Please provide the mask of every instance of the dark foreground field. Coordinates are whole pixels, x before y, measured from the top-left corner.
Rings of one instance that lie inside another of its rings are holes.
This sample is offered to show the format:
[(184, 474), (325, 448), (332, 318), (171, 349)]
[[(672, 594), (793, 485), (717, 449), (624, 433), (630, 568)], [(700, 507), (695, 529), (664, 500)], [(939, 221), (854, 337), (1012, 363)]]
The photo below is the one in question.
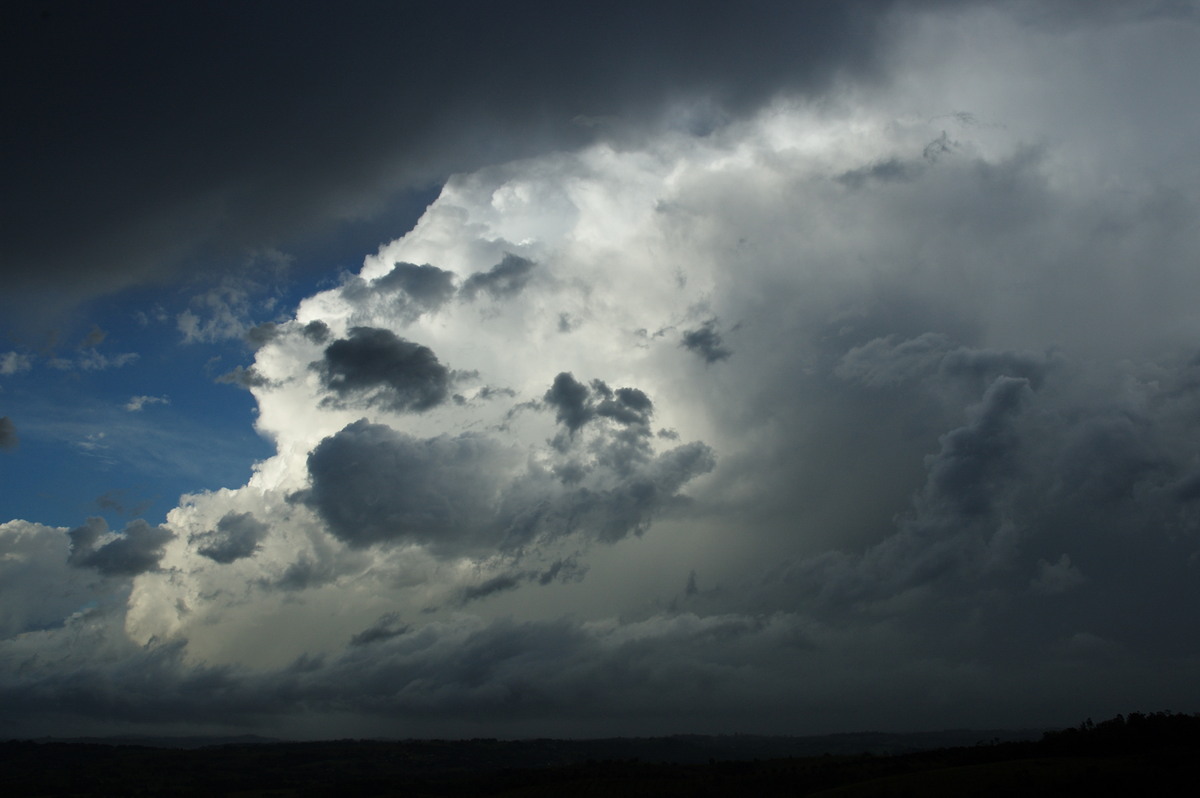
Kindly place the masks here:
[[(580, 741), (336, 741), (313, 743), (238, 743), (189, 748), (77, 742), (11, 741), (0, 745), (0, 776), (6, 796), (274, 796), (635, 796), (996, 796), (1197, 795), (1200, 754), (1200, 715), (1135, 714), (1023, 741), (992, 736), (972, 744), (903, 753), (879, 753), (928, 746), (939, 739), (958, 740), (964, 735), (843, 735), (822, 738), (692, 737)], [(810, 755), (817, 746), (836, 753)], [(857, 754), (845, 750), (861, 744)]]

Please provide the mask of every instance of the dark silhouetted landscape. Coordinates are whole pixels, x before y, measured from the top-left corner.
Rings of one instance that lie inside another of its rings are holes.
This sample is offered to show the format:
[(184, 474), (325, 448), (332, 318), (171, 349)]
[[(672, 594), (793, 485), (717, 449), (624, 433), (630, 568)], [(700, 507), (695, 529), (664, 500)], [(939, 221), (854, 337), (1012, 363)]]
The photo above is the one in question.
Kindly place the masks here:
[(291, 743), (250, 737), (217, 743), (200, 739), (10, 741), (0, 746), (0, 763), (7, 795), (115, 796), (120, 795), (190, 796), (211, 795), (286, 798), (293, 796), (539, 796), (568, 795), (687, 796), (999, 796), (1194, 795), (1196, 751), (1200, 743), (1200, 716), (1160, 712), (1125, 716), (1055, 731), (953, 731), (923, 734), (864, 733), (794, 738), (747, 735), (577, 740), (345, 740)]

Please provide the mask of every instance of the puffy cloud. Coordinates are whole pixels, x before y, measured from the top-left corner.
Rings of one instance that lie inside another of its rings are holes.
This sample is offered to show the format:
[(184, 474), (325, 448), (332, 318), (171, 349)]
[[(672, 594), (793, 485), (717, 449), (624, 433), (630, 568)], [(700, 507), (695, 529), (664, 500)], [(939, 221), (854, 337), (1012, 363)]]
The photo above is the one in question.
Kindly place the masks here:
[(397, 262), (390, 273), (374, 280), (372, 286), (379, 291), (387, 293), (400, 289), (415, 303), (426, 309), (436, 309), (450, 299), (455, 290), (453, 274), (428, 264), (418, 266), (410, 263)]
[(585, 466), (568, 458), (554, 480), (540, 468), (523, 468), (517, 451), (488, 436), (474, 435), (420, 439), (361, 419), (321, 442), (307, 459), (312, 488), (299, 497), (319, 514), (334, 535), (354, 548), (381, 543), (418, 543), (441, 552), (517, 551), (529, 544), (577, 533), (610, 543), (644, 531), (653, 518), (676, 501), (684, 484), (714, 468), (712, 449), (697, 442), (654, 456), (646, 444), (601, 437), (594, 441), (594, 459)]
[(468, 301), (474, 300), (482, 292), (497, 300), (515, 296), (520, 293), (530, 280), (536, 264), (528, 259), (507, 252), (503, 259), (487, 271), (474, 274), (463, 283), (460, 293)]
[(105, 598), (105, 592), (95, 588), (87, 574), (67, 565), (70, 540), (65, 530), (23, 521), (11, 521), (0, 525), (0, 639), (7, 639), (30, 631), (60, 627), (72, 615)]
[(188, 543), (196, 545), (198, 553), (218, 563), (226, 564), (252, 555), (258, 550), (260, 542), (268, 531), (268, 527), (249, 513), (239, 513), (229, 512), (218, 521), (216, 530), (189, 535)]
[(102, 518), (92, 517), (84, 524), (71, 530), (69, 534), (71, 542), (70, 563), (75, 566), (93, 568), (105, 576), (134, 576), (157, 568), (165, 546), (174, 536), (170, 530), (160, 526), (153, 526), (140, 519), (129, 523), (121, 533), (110, 533), (106, 522)]
[(429, 348), (403, 339), (385, 328), (356, 327), (349, 330), (349, 337), (335, 341), (326, 347), (323, 359), (317, 365), (324, 387), (333, 392), (341, 399), (363, 398), (367, 404), (378, 404), (397, 411), (425, 411), (447, 400), (451, 374)]
[(378, 304), (380, 310), (409, 322), (413, 321), (425, 313), (435, 312), (454, 296), (457, 290), (455, 273), (428, 264), (418, 265), (401, 261), (394, 264), (390, 271), (372, 279), (365, 279), (360, 276), (348, 276), (341, 287), (341, 295), (353, 304), (366, 306)]
[(367, 546), (382, 542), (416, 542), (445, 549), (484, 543), (488, 534), (496, 532), (490, 520), (509, 456), (495, 441), (475, 434), (419, 440), (382, 425), (360, 420), (321, 442), (307, 458), (313, 487), (304, 500), (322, 516), (334, 535), (352, 546)]
[(566, 426), (569, 431), (573, 432), (578, 429), (590, 419), (596, 410), (588, 404), (589, 390), (585, 385), (577, 381), (572, 374), (564, 372), (557, 375), (552, 385), (543, 397), (544, 401), (556, 410), (556, 420)]

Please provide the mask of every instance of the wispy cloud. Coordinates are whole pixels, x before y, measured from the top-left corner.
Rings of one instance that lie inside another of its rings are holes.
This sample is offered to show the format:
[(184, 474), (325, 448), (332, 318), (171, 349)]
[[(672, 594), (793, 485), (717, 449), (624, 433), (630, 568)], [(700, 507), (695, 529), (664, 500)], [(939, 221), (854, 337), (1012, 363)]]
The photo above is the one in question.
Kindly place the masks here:
[(161, 404), (166, 405), (171, 403), (167, 396), (156, 396), (140, 395), (131, 397), (124, 406), (127, 411), (134, 412), (138, 412), (148, 405)]

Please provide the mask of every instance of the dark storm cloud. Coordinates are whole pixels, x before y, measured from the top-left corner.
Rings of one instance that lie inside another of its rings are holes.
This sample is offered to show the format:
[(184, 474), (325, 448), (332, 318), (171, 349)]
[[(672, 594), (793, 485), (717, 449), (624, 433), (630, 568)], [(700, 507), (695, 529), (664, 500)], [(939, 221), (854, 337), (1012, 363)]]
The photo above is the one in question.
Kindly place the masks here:
[(455, 274), (428, 264), (418, 265), (398, 261), (387, 275), (369, 281), (357, 276), (349, 276), (341, 288), (342, 296), (353, 302), (361, 302), (372, 297), (387, 298), (392, 304), (392, 309), (404, 320), (413, 321), (423, 313), (435, 311), (451, 298), (455, 292)]
[(447, 400), (449, 393), (450, 374), (429, 348), (400, 338), (389, 330), (369, 327), (354, 327), (349, 332), (349, 338), (336, 340), (325, 349), (324, 358), (314, 365), (320, 373), (323, 385), (343, 400), (361, 397), (369, 403), (397, 411), (425, 411)]
[[(56, 723), (76, 728), (80, 721), (150, 725), (156, 722), (211, 723), (283, 733), (300, 715), (351, 714), (384, 722), (389, 733), (430, 737), (458, 736), (483, 727), (514, 736), (582, 736), (604, 734), (724, 733), (730, 728), (751, 728), (770, 733), (851, 728), (865, 710), (902, 729), (929, 722), (920, 712), (931, 696), (952, 697), (954, 704), (995, 711), (1001, 703), (987, 678), (993, 671), (985, 663), (972, 668), (970, 680), (935, 658), (913, 670), (897, 662), (889, 677), (890, 693), (880, 689), (876, 671), (862, 667), (860, 651), (829, 651), (829, 633), (783, 612), (767, 616), (656, 614), (619, 625), (571, 620), (434, 623), (410, 630), (387, 615), (342, 650), (323, 657), (302, 657), (289, 666), (263, 671), (189, 664), (184, 655), (186, 641), (141, 647), (126, 641), (119, 656), (96, 657), (78, 665), (28, 669), (0, 687), (0, 717), (8, 729), (49, 712)], [(1070, 675), (1058, 677), (1051, 689), (1069, 689)], [(1173, 686), (1187, 683), (1182, 672), (1169, 677)], [(796, 727), (795, 715), (804, 716), (811, 723)], [(826, 641), (819, 647), (813, 639), (814, 630)], [(978, 716), (968, 711), (951, 722)], [(1005, 719), (1024, 719), (1012, 709)]]
[(216, 530), (190, 535), (188, 542), (196, 545), (198, 553), (218, 563), (227, 564), (252, 555), (258, 550), (260, 541), (265, 537), (269, 527), (249, 513), (239, 513), (229, 512), (218, 521)]
[(390, 639), (406, 633), (410, 627), (400, 622), (398, 613), (386, 613), (377, 620), (375, 624), (351, 637), (349, 646), (364, 646)]
[[(23, 74), (5, 96), (5, 138), (10, 153), (4, 218), (5, 313), (39, 313), (131, 285), (170, 278), (198, 259), (240, 262), (242, 252), (272, 245), (288, 248), (343, 221), (381, 213), (400, 188), (429, 186), (452, 172), (592, 140), (614, 125), (627, 132), (654, 121), (672, 98), (707, 97), (715, 119), (753, 107), (780, 90), (820, 89), (836, 76), (870, 74), (877, 63), (883, 19), (892, 1), (844, 3), (608, 3), (584, 9), (537, 2), (477, 3), (455, 10), (438, 3), (370, 4), (187, 2), (130, 7), (77, 2), (19, 5), (8, 11), (1, 50), (7, 74)], [(612, 120), (603, 127), (579, 124), (583, 117)]]
[(724, 346), (723, 338), (716, 328), (717, 319), (710, 319), (702, 324), (699, 328), (684, 331), (682, 335), (681, 346), (695, 353), (711, 364), (730, 357), (732, 352)]
[(1030, 392), (1029, 380), (1000, 376), (988, 389), (971, 423), (947, 433), (940, 440), (941, 450), (929, 463), (927, 485), (921, 500), (948, 507), (959, 516), (973, 516), (987, 511), (992, 493), (992, 480), (1005, 475), (1018, 441), (1010, 421), (1021, 409)]
[(427, 309), (435, 309), (450, 299), (454, 292), (455, 274), (428, 264), (419, 265), (403, 262), (397, 262), (390, 273), (374, 280), (371, 285), (378, 290), (386, 292), (402, 290), (415, 302)]
[(539, 468), (510, 473), (518, 458), (493, 439), (475, 434), (419, 439), (361, 419), (322, 441), (307, 458), (312, 488), (297, 497), (317, 512), (333, 535), (355, 549), (377, 544), (414, 543), (426, 545), (439, 554), (487, 550), (516, 552), (536, 543), (576, 533), (608, 544), (644, 531), (654, 519), (683, 501), (681, 491), (686, 482), (713, 469), (716, 457), (709, 446), (695, 441), (655, 456), (642, 436), (611, 429), (600, 430), (587, 447), (592, 460), (585, 466), (569, 460), (546, 472)]
[(16, 431), (15, 425), (10, 418), (3, 415), (0, 419), (0, 449), (14, 449), (18, 444), (19, 440)]
[[(543, 396), (543, 401), (556, 411), (556, 420), (567, 428), (572, 434), (595, 417), (607, 418), (627, 426), (647, 427), (653, 411), (652, 402), (644, 392), (635, 388), (624, 387), (614, 390), (601, 380), (592, 380), (591, 388), (575, 379), (572, 373), (562, 372), (557, 375), (553, 383)], [(598, 402), (593, 398), (593, 391), (601, 398)], [(648, 428), (641, 431), (649, 435)]]
[(954, 345), (948, 335), (928, 331), (914, 338), (897, 341), (895, 336), (876, 338), (847, 352), (839, 361), (833, 373), (840, 378), (859, 383), (871, 388), (882, 388), (919, 380), (939, 380), (948, 377), (964, 381), (970, 390), (977, 390), (1001, 375), (1025, 378), (1035, 388), (1041, 385), (1054, 362), (1054, 357), (1032, 353), (981, 349)]
[(324, 322), (319, 320), (315, 320), (305, 325), (302, 330), (303, 335), (311, 341), (318, 344), (325, 343), (331, 334), (330, 327)]
[(487, 294), (494, 299), (501, 299), (514, 296), (522, 290), (530, 280), (531, 272), (537, 264), (529, 260), (509, 253), (501, 261), (486, 272), (476, 273), (466, 280), (460, 290), (463, 297), (469, 301), (474, 300), (481, 291)]
[(553, 471), (557, 484), (549, 484), (532, 473), (515, 483), (502, 497), (498, 512), (506, 548), (518, 549), (532, 541), (576, 534), (601, 542), (614, 543), (632, 535), (642, 535), (656, 518), (688, 501), (681, 493), (685, 484), (715, 468), (716, 458), (712, 448), (701, 442), (693, 442), (654, 456), (640, 437), (631, 442), (619, 434), (602, 436), (590, 444), (595, 460), (585, 466), (569, 460)]
[(596, 415), (606, 417), (627, 425), (648, 425), (652, 410), (652, 403), (647, 395), (639, 389), (624, 387), (606, 395), (596, 408)]
[(572, 373), (562, 372), (557, 375), (552, 385), (543, 396), (543, 401), (555, 409), (557, 421), (563, 424), (572, 432), (580, 428), (595, 414), (589, 402), (590, 393), (587, 387), (575, 379)]
[[(882, 611), (925, 640), (944, 639), (953, 627), (986, 641), (994, 658), (1041, 656), (1040, 649), (1066, 629), (1085, 630), (1109, 647), (1173, 657), (1195, 649), (1179, 642), (1200, 630), (1200, 619), (1176, 611), (1200, 597), (1194, 578), (1200, 511), (1194, 499), (1196, 434), (1193, 420), (1200, 409), (1191, 363), (1175, 357), (1153, 364), (1082, 364), (1058, 355), (1051, 359), (930, 344), (925, 336), (918, 346), (886, 345), (893, 358), (866, 357), (867, 346), (838, 362), (844, 378), (850, 364), (871, 367), (855, 373), (865, 386), (875, 377), (873, 392), (900, 401), (888, 416), (892, 421), (942, 413), (943, 403), (928, 405), (921, 396), (935, 395), (948, 403), (987, 371), (1000, 369), (976, 404), (966, 408), (966, 422), (938, 436), (937, 450), (925, 458), (925, 475), (906, 512), (859, 554), (839, 550), (800, 559), (763, 583), (778, 591), (768, 603), (814, 595), (841, 620)], [(899, 391), (884, 363), (920, 365), (902, 379), (919, 374), (929, 393)], [(929, 351), (948, 351), (962, 356), (946, 368), (944, 357), (925, 358)]]
[(582, 486), (569, 493), (562, 512), (571, 525), (587, 530), (594, 537), (605, 542), (616, 542), (631, 534), (642, 535), (658, 514), (675, 502), (682, 486), (697, 476), (711, 471), (715, 464), (715, 456), (711, 448), (698, 441), (669, 451), (648, 463), (625, 461), (625, 471), (621, 482), (603, 491)]
[(470, 585), (460, 591), (457, 604), (461, 606), (477, 600), (483, 599), (499, 593), (515, 590), (536, 574), (531, 575), (523, 572), (515, 572), (496, 575), (476, 585)]
[(335, 537), (356, 548), (384, 542), (422, 542), (442, 550), (468, 547), (491, 531), (492, 502), (498, 485), (501, 454), (498, 444), (487, 438), (469, 435), (422, 440), (361, 419), (321, 442), (307, 458), (312, 487), (304, 499), (322, 517)]
[(98, 547), (96, 543), (110, 531), (102, 518), (88, 518), (84, 525), (73, 529), (68, 533), (71, 540), (70, 563), (78, 567), (91, 567), (106, 576), (133, 576), (156, 569), (165, 546), (175, 535), (161, 526), (152, 526), (140, 519), (129, 523), (116, 538)]

